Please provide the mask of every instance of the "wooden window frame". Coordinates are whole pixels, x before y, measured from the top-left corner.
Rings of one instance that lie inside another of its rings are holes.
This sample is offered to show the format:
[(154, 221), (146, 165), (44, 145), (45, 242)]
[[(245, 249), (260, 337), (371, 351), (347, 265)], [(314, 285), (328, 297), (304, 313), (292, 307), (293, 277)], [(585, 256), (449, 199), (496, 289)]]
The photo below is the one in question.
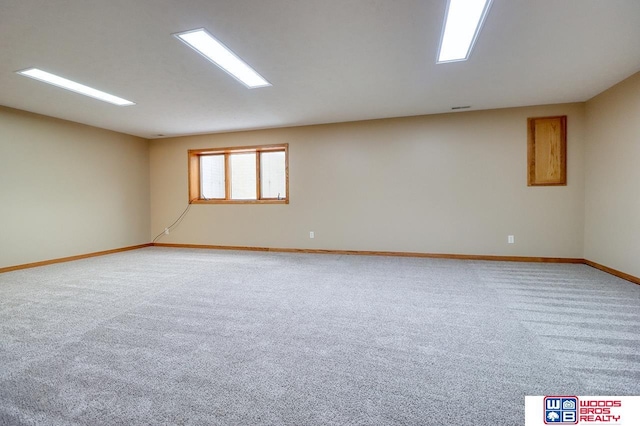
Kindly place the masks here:
[[(190, 203), (197, 204), (289, 204), (289, 173), (288, 144), (275, 144), (271, 145), (233, 147), (188, 150), (188, 187)], [(256, 153), (256, 190), (257, 198), (247, 200), (235, 199), (231, 199), (231, 180), (229, 162), (231, 154)], [(262, 198), (261, 189), (260, 157), (263, 152), (285, 152), (285, 197), (280, 199), (274, 198)], [(201, 176), (200, 171), (201, 157), (209, 155), (224, 155), (225, 169), (225, 199), (206, 199), (202, 198), (201, 189)]]

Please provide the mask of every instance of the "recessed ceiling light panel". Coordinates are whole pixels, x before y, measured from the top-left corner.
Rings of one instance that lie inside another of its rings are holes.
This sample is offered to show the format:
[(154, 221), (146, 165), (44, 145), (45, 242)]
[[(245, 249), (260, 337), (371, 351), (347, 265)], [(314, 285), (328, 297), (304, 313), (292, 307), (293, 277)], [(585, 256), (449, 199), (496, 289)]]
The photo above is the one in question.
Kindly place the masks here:
[(490, 8), (492, 0), (448, 0), (448, 3), (438, 56), (437, 63), (441, 63), (467, 60), (471, 52)]
[(28, 77), (56, 86), (103, 101), (111, 103), (120, 106), (124, 106), (135, 105), (135, 103), (99, 90), (81, 84), (36, 68), (31, 68), (16, 72), (19, 74)]
[(204, 29), (197, 29), (173, 35), (222, 69), (249, 88), (255, 88), (271, 86), (271, 84), (227, 47)]

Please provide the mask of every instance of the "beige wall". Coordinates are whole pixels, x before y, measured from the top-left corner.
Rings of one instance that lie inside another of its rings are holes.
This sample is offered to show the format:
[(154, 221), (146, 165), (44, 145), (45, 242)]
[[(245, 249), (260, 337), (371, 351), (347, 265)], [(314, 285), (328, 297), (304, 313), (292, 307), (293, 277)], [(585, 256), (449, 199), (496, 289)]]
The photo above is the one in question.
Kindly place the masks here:
[(585, 258), (640, 278), (640, 73), (638, 73), (597, 96), (586, 103), (587, 129), (586, 165), (588, 172), (586, 177), (585, 212)]
[(148, 141), (130, 136), (7, 108), (0, 107), (0, 222), (2, 226), (0, 233), (0, 267), (9, 266), (129, 246), (149, 242), (149, 174)]
[[(582, 257), (640, 277), (640, 219), (640, 166), (640, 72), (585, 103), (542, 106), (174, 138), (151, 141), (7, 108), (0, 107), (0, 220), (4, 224), (0, 240), (0, 267), (145, 243), (164, 229), (183, 211), (187, 201), (187, 149), (280, 143), (290, 143), (290, 205), (194, 205), (180, 226), (159, 241), (172, 243), (293, 248), (402, 251), (430, 253), (486, 254), (561, 257)], [(526, 187), (526, 117), (568, 114), (568, 187)], [(516, 235), (516, 245), (506, 244), (508, 234)], [(308, 239), (309, 230), (316, 232), (316, 239)]]
[[(405, 251), (409, 252), (540, 256), (581, 258), (583, 254), (584, 204), (584, 104), (580, 103), (438, 115), (176, 138), (151, 141), (151, 210), (152, 238), (174, 221), (187, 205), (187, 149), (283, 143), (290, 143), (290, 205), (193, 205), (183, 222), (170, 235), (161, 237), (158, 242), (287, 248)], [(568, 187), (527, 187), (526, 171), (527, 117), (568, 114)], [(516, 245), (506, 244), (509, 233), (515, 235)], [(316, 239), (309, 239), (309, 231), (315, 231)]]

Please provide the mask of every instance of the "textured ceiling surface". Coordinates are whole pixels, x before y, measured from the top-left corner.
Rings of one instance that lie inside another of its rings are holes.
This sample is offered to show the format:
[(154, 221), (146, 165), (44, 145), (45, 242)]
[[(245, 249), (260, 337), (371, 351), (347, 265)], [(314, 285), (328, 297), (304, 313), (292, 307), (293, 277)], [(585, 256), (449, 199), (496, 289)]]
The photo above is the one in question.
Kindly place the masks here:
[[(0, 0), (0, 104), (147, 138), (181, 135), (450, 112), (453, 106), (470, 105), (472, 110), (567, 102), (585, 101), (640, 69), (640, 0), (495, 0), (469, 61), (436, 65), (436, 58), (447, 0), (215, 0)], [(205, 27), (272, 83), (272, 87), (248, 89), (172, 36), (175, 32)], [(137, 102), (135, 106), (117, 107), (29, 79), (14, 72), (33, 66)]]

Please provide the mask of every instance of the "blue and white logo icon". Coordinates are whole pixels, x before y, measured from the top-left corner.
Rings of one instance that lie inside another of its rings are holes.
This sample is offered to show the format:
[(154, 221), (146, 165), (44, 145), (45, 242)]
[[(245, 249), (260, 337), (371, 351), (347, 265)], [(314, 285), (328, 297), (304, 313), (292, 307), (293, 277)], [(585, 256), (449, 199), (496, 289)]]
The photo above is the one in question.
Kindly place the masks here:
[(563, 396), (544, 397), (544, 424), (551, 424), (562, 425), (577, 424), (578, 418), (577, 414), (578, 406), (578, 401), (577, 397)]

